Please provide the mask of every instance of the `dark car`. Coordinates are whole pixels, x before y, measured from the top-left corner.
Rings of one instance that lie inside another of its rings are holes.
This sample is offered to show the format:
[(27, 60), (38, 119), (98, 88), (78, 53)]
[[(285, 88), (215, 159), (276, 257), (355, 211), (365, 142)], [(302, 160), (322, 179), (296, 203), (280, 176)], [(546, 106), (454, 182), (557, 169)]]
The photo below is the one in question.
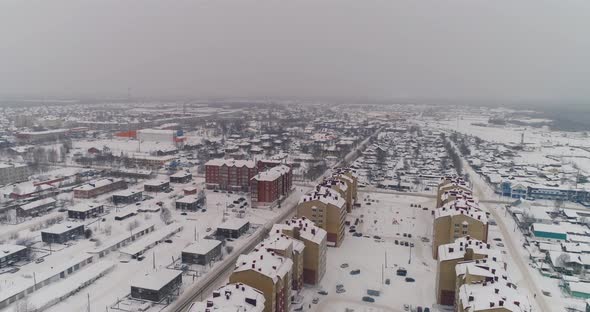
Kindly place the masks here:
[(407, 233), (403, 233), (403, 237), (408, 237), (408, 234)]
[(374, 235), (373, 238), (376, 239), (381, 239), (381, 237), (377, 235)]
[(172, 243), (174, 242), (170, 239), (165, 240), (166, 243)]
[(405, 280), (407, 282), (415, 282), (415, 279), (410, 277), (406, 277)]
[(408, 238), (412, 238), (412, 234), (408, 233), (407, 236), (408, 234)]
[(320, 290), (322, 291), (318, 291), (318, 294), (323, 295), (328, 295), (328, 292), (324, 290)]
[(360, 273), (360, 269), (358, 269), (350, 271), (350, 275), (359, 275)]
[(429, 307), (424, 307), (424, 312), (430, 312), (430, 311)]
[(399, 241), (397, 240), (394, 241), (395, 245), (399, 245)]
[(409, 243), (408, 242), (404, 242), (404, 246), (409, 247)]
[(213, 192), (218, 193), (220, 191), (218, 190), (213, 190)]
[(389, 278), (388, 277), (385, 281), (386, 286), (387, 285), (390, 285), (391, 282)]
[(362, 237), (363, 236), (362, 233), (357, 232), (352, 235), (355, 237)]
[(202, 209), (201, 212), (206, 212), (207, 210), (206, 209)]
[(356, 229), (351, 229), (353, 228), (349, 229), (349, 233), (355, 233), (356, 231)]
[(182, 212), (181, 215), (187, 215), (187, 213), (186, 212)]
[(402, 268), (401, 268), (397, 270), (396, 273), (399, 276), (406, 276), (407, 274), (407, 270), (406, 270)]
[(416, 312), (423, 312), (423, 310), (421, 306), (418, 306), (416, 310)]
[(374, 303), (375, 301), (375, 299), (369, 296), (364, 296), (363, 298), (362, 296), (362, 301), (367, 302)]

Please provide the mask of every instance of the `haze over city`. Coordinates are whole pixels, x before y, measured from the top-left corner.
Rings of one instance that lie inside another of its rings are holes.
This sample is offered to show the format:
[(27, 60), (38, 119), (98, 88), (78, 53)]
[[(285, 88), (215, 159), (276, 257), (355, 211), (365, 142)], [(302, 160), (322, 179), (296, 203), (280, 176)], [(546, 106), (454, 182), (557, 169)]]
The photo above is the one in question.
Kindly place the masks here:
[(590, 99), (587, 83), (590, 72), (590, 38), (587, 34), (590, 3), (586, 1), (404, 1), (309, 1), (152, 1), (8, 1), (0, 3), (0, 69), (0, 94), (7, 96), (75, 97), (80, 96), (126, 96), (130, 87), (131, 94), (140, 97), (192, 96), (197, 97), (328, 97), (341, 98), (473, 100), (504, 102), (528, 101), (578, 103)]

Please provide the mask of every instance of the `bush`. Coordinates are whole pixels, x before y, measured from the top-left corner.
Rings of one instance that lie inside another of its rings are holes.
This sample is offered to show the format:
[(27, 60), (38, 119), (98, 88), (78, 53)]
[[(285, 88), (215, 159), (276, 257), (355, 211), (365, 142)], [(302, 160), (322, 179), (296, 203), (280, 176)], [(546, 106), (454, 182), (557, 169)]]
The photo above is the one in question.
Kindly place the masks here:
[(91, 238), (93, 233), (91, 229), (86, 229), (84, 233), (86, 239), (87, 239)]

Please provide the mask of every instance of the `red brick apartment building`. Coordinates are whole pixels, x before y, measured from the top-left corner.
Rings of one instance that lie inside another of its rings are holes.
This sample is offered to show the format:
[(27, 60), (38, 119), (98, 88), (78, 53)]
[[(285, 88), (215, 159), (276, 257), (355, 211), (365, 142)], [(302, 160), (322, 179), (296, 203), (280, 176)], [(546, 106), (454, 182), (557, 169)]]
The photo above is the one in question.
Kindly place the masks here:
[(209, 189), (214, 189), (238, 191), (248, 191), (250, 184), (250, 180), (258, 173), (258, 169), (254, 161), (246, 160), (222, 159), (214, 159), (209, 161), (205, 164), (206, 170), (206, 187)]
[(259, 173), (251, 179), (250, 184), (252, 207), (273, 206), (282, 196), (286, 196), (290, 191), (292, 187), (292, 169), (286, 165), (279, 165)]

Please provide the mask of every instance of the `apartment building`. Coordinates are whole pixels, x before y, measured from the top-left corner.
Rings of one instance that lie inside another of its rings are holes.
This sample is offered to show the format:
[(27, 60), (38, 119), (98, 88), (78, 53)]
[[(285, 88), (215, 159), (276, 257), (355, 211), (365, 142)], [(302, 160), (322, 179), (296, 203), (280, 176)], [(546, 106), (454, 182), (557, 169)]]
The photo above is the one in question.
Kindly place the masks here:
[(440, 208), (444, 205), (443, 200), (443, 196), (446, 192), (455, 191), (462, 191), (466, 192), (471, 193), (471, 188), (467, 182), (462, 178), (454, 176), (447, 176), (442, 178), (438, 185), (436, 198), (437, 198), (436, 208)]
[(517, 287), (511, 280), (507, 272), (501, 263), (491, 261), (488, 259), (479, 260), (458, 264), (456, 268), (457, 276), (455, 307), (455, 311), (462, 312), (532, 312), (533, 309), (528, 297), (519, 292)]
[(346, 203), (346, 209), (347, 213), (351, 212), (354, 204), (354, 200), (352, 196), (352, 188), (348, 186), (351, 184), (345, 182), (345, 178), (337, 177), (330, 177), (325, 179), (319, 184), (325, 187), (330, 188), (337, 192), (345, 199)]
[(55, 130), (35, 131), (24, 131), (16, 133), (17, 140), (22, 143), (50, 142), (57, 141), (64, 138), (68, 135), (68, 129), (53, 129)]
[(230, 311), (251, 312), (263, 312), (265, 304), (264, 294), (257, 289), (242, 283), (237, 283), (233, 284), (227, 284), (214, 291), (211, 296), (204, 301), (200, 302), (195, 302), (189, 307), (188, 312)]
[(273, 206), (278, 202), (280, 198), (288, 195), (292, 188), (292, 181), (293, 177), (291, 167), (284, 165), (277, 165), (279, 166), (272, 167), (255, 175), (250, 181), (250, 188), (252, 207), (258, 207)]
[(346, 183), (347, 187), (350, 191), (348, 200), (352, 206), (357, 202), (358, 198), (358, 176), (354, 170), (350, 168), (336, 168), (333, 174), (333, 177), (338, 179)]
[(439, 246), (437, 268), (436, 283), (435, 290), (436, 288), (437, 303), (444, 305), (453, 305), (455, 301), (456, 282), (456, 274), (455, 267), (460, 263), (467, 261), (477, 260), (487, 258), (491, 261), (500, 263), (503, 259), (500, 251), (491, 248), (491, 245), (467, 236), (458, 239), (452, 243)]
[(273, 233), (271, 232), (269, 237), (257, 245), (256, 248), (265, 249), (268, 251), (274, 252), (280, 256), (288, 258), (293, 261), (292, 275), (291, 279), (292, 283), (292, 290), (299, 291), (303, 288), (304, 281), (303, 280), (303, 260), (305, 244), (304, 243), (285, 234), (281, 233)]
[(0, 185), (5, 185), (25, 181), (29, 176), (29, 169), (27, 165), (23, 164), (18, 164), (0, 163)]
[(481, 210), (475, 200), (462, 198), (451, 202), (435, 210), (434, 214), (432, 246), (433, 259), (438, 259), (438, 248), (442, 245), (451, 243), (461, 237), (470, 236), (471, 238), (486, 242), (488, 238), (488, 227), (487, 214)]
[(275, 224), (271, 230), (270, 234), (277, 234), (282, 233), (291, 237), (297, 240), (302, 241), (305, 247), (303, 255), (303, 283), (313, 285), (319, 285), (326, 271), (327, 251), (327, 232), (323, 229), (316, 226), (313, 222), (306, 218), (302, 217), (289, 220), (282, 224)]
[(338, 192), (324, 186), (318, 185), (315, 190), (305, 195), (301, 198), (297, 207), (297, 211), (298, 217), (305, 217), (310, 220), (316, 225), (327, 231), (327, 241), (330, 246), (340, 246), (344, 238), (345, 231), (346, 207), (346, 201)]
[(206, 187), (209, 189), (216, 189), (238, 191), (248, 191), (250, 187), (250, 181), (258, 172), (258, 168), (254, 161), (246, 160), (222, 159), (214, 159), (205, 163), (206, 177)]
[(291, 300), (291, 278), (293, 263), (291, 259), (280, 256), (274, 252), (268, 251), (265, 249), (255, 249), (250, 254), (240, 255), (237, 260), (236, 267), (229, 279), (230, 283), (243, 283), (261, 291), (263, 293), (265, 300), (264, 312), (285, 312), (289, 311)]

